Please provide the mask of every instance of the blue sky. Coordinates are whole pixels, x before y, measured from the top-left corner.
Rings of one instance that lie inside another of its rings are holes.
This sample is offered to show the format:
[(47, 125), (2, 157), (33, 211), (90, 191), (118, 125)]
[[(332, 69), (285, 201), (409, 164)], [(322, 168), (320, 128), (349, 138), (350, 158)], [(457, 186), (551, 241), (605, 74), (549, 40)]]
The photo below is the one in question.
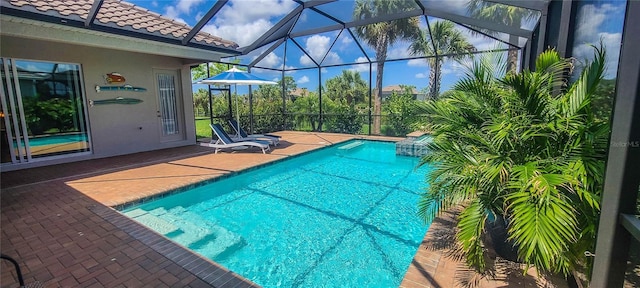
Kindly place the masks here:
[[(299, 4), (289, 0), (230, 0), (202, 30), (209, 33), (236, 42), (242, 47), (249, 45), (275, 24)], [(319, 73), (323, 84), (327, 80), (340, 74), (343, 69), (352, 69), (360, 72), (363, 79), (368, 82), (370, 78), (368, 64), (360, 65), (351, 65), (355, 63), (366, 63), (365, 56), (348, 33), (339, 34), (339, 30), (294, 39), (317, 63), (323, 59), (323, 64), (352, 64), (345, 66), (322, 69), (320, 74), (317, 69), (290, 71), (285, 74), (293, 77), (299, 87), (307, 88), (311, 91), (316, 91), (319, 84), (318, 79)], [(583, 23), (582, 28), (577, 31), (576, 44), (574, 55), (581, 58), (589, 55), (588, 44), (597, 43), (598, 39), (602, 39), (609, 49), (609, 59), (617, 61), (621, 31), (621, 24), (625, 2), (620, 0), (612, 1), (597, 1), (581, 7)], [(203, 0), (128, 0), (132, 3), (194, 27), (215, 1)], [(385, 65), (383, 86), (403, 84), (415, 86), (419, 90), (426, 88), (428, 82), (429, 68), (423, 59), (405, 61), (389, 62)], [(292, 42), (288, 42), (286, 58), (283, 46), (277, 48), (263, 59), (257, 66), (279, 69), (283, 67), (290, 69), (297, 68), (315, 67), (315, 64)], [(464, 72), (461, 64), (454, 61), (446, 61), (443, 67), (442, 76), (441, 92), (446, 90), (462, 76)], [(488, 37), (479, 35), (459, 26), (468, 41), (481, 51), (506, 47), (506, 45)], [(332, 24), (331, 21), (313, 12), (304, 12), (292, 31), (304, 30), (315, 24)], [(348, 20), (355, 0), (341, 0), (324, 10), (339, 18)], [(460, 0), (434, 1), (432, 5), (451, 13), (465, 14), (466, 1)], [(387, 60), (411, 57), (407, 51), (408, 42), (399, 42), (389, 48)], [(253, 69), (252, 73), (268, 80), (280, 80), (282, 73), (261, 69)], [(268, 47), (241, 57), (241, 63), (248, 64)], [(369, 57), (375, 58), (375, 52), (363, 43), (363, 48)], [(522, 27), (528, 28), (534, 24), (523, 22)], [(372, 86), (375, 86), (375, 67), (372, 76)], [(615, 68), (611, 68), (607, 75), (615, 74)], [(426, 23), (421, 16), (421, 27), (426, 27)], [(438, 21), (439, 19), (429, 17), (429, 21)], [(505, 39), (506, 35), (499, 35), (500, 39)], [(239, 88), (240, 94), (245, 89)]]

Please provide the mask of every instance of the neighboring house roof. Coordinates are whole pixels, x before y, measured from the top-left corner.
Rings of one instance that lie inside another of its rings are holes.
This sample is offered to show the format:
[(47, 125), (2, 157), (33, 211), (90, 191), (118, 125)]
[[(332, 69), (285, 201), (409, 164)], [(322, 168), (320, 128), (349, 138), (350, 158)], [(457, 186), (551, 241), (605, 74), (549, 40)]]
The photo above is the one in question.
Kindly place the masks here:
[(296, 88), (289, 93), (290, 95), (298, 97), (303, 96), (309, 95), (309, 92), (307, 88)]
[[(382, 93), (385, 94), (390, 94), (393, 92), (402, 92), (406, 90), (399, 85), (389, 85), (391, 86), (386, 86), (382, 88)], [(419, 94), (418, 91), (414, 88), (412, 88), (412, 94)]]
[[(150, 40), (156, 40), (163, 38), (174, 44), (180, 44), (182, 40), (191, 30), (189, 26), (148, 10), (120, 0), (104, 0), (93, 21), (86, 28), (128, 36), (146, 38)], [(78, 27), (80, 23), (84, 24), (89, 16), (94, 0), (86, 0), (62, 1), (56, 0), (0, 0), (2, 5), (1, 13), (15, 16), (56, 23)], [(216, 48), (231, 52), (236, 51), (238, 44), (204, 32), (198, 32), (186, 46), (194, 46), (198, 48)]]

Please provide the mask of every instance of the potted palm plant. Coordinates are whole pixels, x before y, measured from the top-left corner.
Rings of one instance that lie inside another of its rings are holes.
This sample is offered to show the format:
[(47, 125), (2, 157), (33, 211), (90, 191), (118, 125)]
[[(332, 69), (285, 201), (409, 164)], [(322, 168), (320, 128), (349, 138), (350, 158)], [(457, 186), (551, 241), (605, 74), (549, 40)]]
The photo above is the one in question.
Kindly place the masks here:
[(489, 229), (488, 220), (493, 217), (504, 223), (505, 239), (514, 246), (518, 260), (535, 266), (541, 272), (561, 273), (568, 276), (579, 271), (588, 271), (589, 265), (584, 253), (594, 245), (603, 179), (605, 158), (610, 128), (608, 122), (595, 118), (591, 100), (603, 75), (605, 52), (601, 45), (594, 48), (594, 59), (588, 63), (576, 81), (569, 85), (569, 76), (573, 66), (571, 59), (562, 59), (556, 51), (550, 49), (538, 56), (534, 71), (526, 70), (520, 73), (507, 72), (505, 62), (486, 58), (474, 60), (465, 77), (457, 83), (447, 97), (425, 104), (423, 108), (430, 116), (434, 140), (430, 145), (431, 153), (423, 158), (423, 163), (431, 163), (435, 168), (428, 178), (430, 188), (423, 194), (419, 203), (420, 215), (428, 221), (449, 208), (463, 206), (457, 226), (456, 238), (463, 250), (468, 264), (481, 273), (486, 269), (483, 237)]

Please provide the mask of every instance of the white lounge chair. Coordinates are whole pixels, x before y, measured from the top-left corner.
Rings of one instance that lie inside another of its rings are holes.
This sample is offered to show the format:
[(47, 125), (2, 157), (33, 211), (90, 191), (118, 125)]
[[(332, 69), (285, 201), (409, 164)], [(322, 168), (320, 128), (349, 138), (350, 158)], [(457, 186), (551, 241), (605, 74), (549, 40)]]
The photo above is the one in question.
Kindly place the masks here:
[(211, 128), (218, 138), (216, 142), (211, 141), (210, 143), (200, 143), (201, 146), (216, 148), (214, 153), (216, 153), (222, 149), (246, 146), (258, 147), (262, 150), (263, 154), (266, 154), (266, 151), (270, 151), (269, 142), (256, 140), (254, 141), (235, 141), (229, 137), (229, 136), (219, 124), (210, 124)]
[(233, 128), (238, 136), (229, 136), (238, 141), (241, 140), (248, 140), (252, 141), (255, 140), (268, 141), (275, 146), (277, 146), (281, 137), (277, 135), (267, 134), (247, 134), (245, 130), (241, 127), (237, 121), (233, 119), (229, 119), (229, 123)]

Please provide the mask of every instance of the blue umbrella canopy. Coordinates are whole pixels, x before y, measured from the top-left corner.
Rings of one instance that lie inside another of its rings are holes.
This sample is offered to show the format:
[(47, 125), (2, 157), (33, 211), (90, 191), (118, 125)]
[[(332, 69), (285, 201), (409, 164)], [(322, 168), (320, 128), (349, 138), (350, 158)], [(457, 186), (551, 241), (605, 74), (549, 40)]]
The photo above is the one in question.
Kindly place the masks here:
[[(234, 88), (236, 96), (236, 118), (238, 125), (240, 125), (239, 112), (237, 96), (237, 89), (236, 85), (272, 85), (277, 84), (276, 82), (263, 79), (259, 77), (253, 75), (245, 71), (240, 70), (233, 66), (232, 68), (226, 71), (214, 76), (201, 80), (196, 83), (200, 84), (221, 85), (219, 84), (229, 85), (234, 84)], [(237, 136), (240, 137), (239, 130)]]
[(231, 85), (229, 84), (242, 85), (270, 85), (277, 84), (276, 82), (263, 79), (259, 77), (253, 75), (245, 71), (240, 70), (234, 67), (226, 71), (214, 76), (202, 80), (197, 83), (202, 84), (224, 84)]

